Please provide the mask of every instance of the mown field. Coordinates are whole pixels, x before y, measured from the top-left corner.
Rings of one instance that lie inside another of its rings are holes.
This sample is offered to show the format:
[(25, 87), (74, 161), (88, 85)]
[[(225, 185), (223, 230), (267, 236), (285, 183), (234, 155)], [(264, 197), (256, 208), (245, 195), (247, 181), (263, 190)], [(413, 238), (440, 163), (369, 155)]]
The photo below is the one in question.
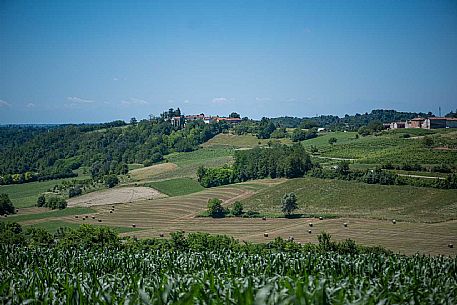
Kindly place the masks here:
[(245, 208), (267, 214), (281, 215), (281, 198), (286, 193), (294, 192), (297, 196), (298, 208), (295, 212), (307, 215), (317, 215), (322, 214), (343, 217), (352, 217), (382, 219), (393, 219), (412, 222), (437, 222), (457, 219), (457, 190), (446, 190), (420, 187), (375, 185), (361, 183), (350, 181), (330, 180), (307, 177), (288, 180), (287, 182), (259, 192), (253, 196), (243, 201)]
[(417, 304), (455, 304), (457, 293), (456, 258), (416, 256), (410, 257), (380, 254), (340, 254), (333, 252), (277, 252), (253, 253), (220, 249), (211, 251), (165, 250), (142, 250), (134, 248), (90, 249), (75, 248), (68, 249), (36, 247), (32, 249), (24, 247), (13, 248), (0, 245), (0, 303), (25, 304), (33, 302), (46, 303), (87, 304), (407, 304), (413, 302)]

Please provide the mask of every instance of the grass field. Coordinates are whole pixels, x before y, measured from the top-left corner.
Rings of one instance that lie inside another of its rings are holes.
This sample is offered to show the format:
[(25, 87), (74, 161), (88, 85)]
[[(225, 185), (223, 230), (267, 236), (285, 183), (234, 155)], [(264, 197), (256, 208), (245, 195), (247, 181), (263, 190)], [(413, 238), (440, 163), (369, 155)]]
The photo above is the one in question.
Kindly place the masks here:
[(39, 181), (21, 184), (4, 185), (0, 186), (0, 193), (6, 193), (9, 197), (16, 208), (31, 207), (35, 205), (38, 197), (41, 193), (45, 192), (49, 189), (65, 181), (77, 180), (86, 179), (90, 178), (87, 173), (83, 173), (84, 169), (82, 168), (77, 170), (78, 176), (74, 178), (57, 179), (40, 182)]
[(262, 191), (255, 195), (243, 201), (245, 208), (267, 214), (281, 214), (281, 198), (286, 193), (293, 192), (297, 195), (299, 209), (295, 213), (312, 214), (330, 214), (342, 217), (353, 217), (383, 219), (394, 219), (412, 222), (436, 222), (457, 219), (457, 190), (446, 190), (405, 186), (395, 186), (373, 185), (349, 181), (320, 179), (309, 177), (289, 180), (284, 183)]
[(145, 184), (145, 186), (149, 186), (169, 196), (180, 196), (189, 194), (197, 192), (204, 190), (204, 189), (196, 180), (188, 178), (174, 178), (176, 179), (165, 180), (153, 182)]
[[(0, 221), (23, 222), (34, 220), (49, 218), (53, 218), (78, 215), (92, 213), (96, 212), (94, 209), (85, 207), (74, 207), (72, 208), (68, 208), (61, 210), (50, 210), (46, 208), (39, 208), (33, 209), (35, 213), (28, 213), (27, 209), (21, 210), (20, 209), (18, 214), (8, 216), (7, 218), (1, 218)], [(43, 210), (40, 213), (37, 209)]]
[(202, 145), (202, 147), (209, 148), (219, 148), (223, 147), (230, 148), (252, 148), (258, 146), (267, 146), (269, 141), (276, 142), (286, 144), (292, 143), (290, 139), (286, 138), (282, 139), (259, 139), (255, 136), (250, 134), (245, 135), (223, 134), (218, 134), (213, 138), (208, 141)]

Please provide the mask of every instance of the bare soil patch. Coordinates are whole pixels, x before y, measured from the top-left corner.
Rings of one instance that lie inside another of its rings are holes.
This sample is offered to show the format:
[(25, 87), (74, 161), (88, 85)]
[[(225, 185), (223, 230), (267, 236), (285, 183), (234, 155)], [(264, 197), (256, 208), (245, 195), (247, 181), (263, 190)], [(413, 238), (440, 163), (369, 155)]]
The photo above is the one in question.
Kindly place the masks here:
[(90, 206), (111, 204), (120, 203), (126, 203), (138, 201), (143, 200), (148, 200), (162, 198), (167, 197), (167, 195), (163, 194), (152, 188), (148, 187), (118, 187), (120, 188), (115, 188), (91, 193), (77, 197), (69, 199), (67, 204), (70, 206)]

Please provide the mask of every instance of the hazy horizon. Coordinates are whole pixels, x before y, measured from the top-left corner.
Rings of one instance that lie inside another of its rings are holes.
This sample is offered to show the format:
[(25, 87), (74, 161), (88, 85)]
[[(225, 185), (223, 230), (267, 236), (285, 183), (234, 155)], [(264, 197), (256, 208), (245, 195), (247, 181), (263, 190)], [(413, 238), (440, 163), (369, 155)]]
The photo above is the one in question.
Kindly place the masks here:
[(147, 118), (149, 114), (157, 115), (166, 109), (179, 107), (187, 114), (201, 113), (227, 116), (232, 110), (251, 118), (290, 116), (301, 117), (363, 113), (376, 109), (392, 109), (410, 112), (432, 112), (438, 116), (439, 106), (443, 115), (457, 108), (457, 1), (231, 1), (224, 2), (208, 1), (4, 1), (0, 2), (0, 124), (33, 124), (88, 123)]

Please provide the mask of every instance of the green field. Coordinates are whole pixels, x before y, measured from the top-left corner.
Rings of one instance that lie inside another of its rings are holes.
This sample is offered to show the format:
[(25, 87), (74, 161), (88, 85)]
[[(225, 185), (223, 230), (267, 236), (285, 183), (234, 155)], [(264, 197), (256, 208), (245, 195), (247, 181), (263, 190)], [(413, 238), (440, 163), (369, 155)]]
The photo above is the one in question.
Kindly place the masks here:
[(189, 194), (201, 191), (204, 189), (196, 180), (188, 178), (174, 178), (176, 179), (164, 180), (145, 184), (145, 186), (149, 186), (169, 196), (180, 196)]
[(329, 180), (307, 177), (289, 180), (286, 182), (261, 191), (253, 196), (242, 201), (246, 210), (252, 210), (261, 213), (281, 215), (281, 198), (285, 193), (294, 192), (297, 196), (299, 209), (295, 213), (318, 215), (327, 214), (344, 217), (352, 217), (382, 219), (394, 219), (412, 222), (439, 222), (453, 219), (457, 219), (457, 190), (445, 190), (429, 188), (422, 188), (407, 186), (395, 186), (373, 185), (349, 181), (335, 180)]
[[(334, 132), (325, 134), (314, 139), (304, 141), (303, 144), (306, 147), (313, 145), (317, 147), (321, 156), (328, 157), (357, 159), (357, 163), (366, 163), (377, 164), (389, 162), (395, 164), (413, 163), (424, 164), (457, 164), (457, 152), (450, 150), (441, 150), (425, 147), (422, 141), (422, 135), (426, 134), (430, 134), (438, 147), (441, 143), (445, 145), (453, 144), (456, 140), (449, 131), (445, 130), (435, 131), (410, 129), (404, 130), (396, 130), (384, 132), (379, 136), (372, 135), (364, 137), (355, 138), (355, 133), (350, 133)], [(336, 144), (332, 145), (328, 144), (328, 140), (331, 136), (337, 138)], [(408, 133), (412, 136), (409, 138), (404, 138), (400, 135)]]
[[(35, 205), (38, 197), (41, 193), (45, 192), (64, 181), (70, 181), (75, 178), (69, 178), (67, 179), (59, 179), (51, 180), (40, 182), (33, 182), (21, 184), (17, 184), (7, 185), (0, 186), (0, 193), (4, 193), (8, 194), (10, 199), (17, 208), (31, 207)], [(75, 177), (78, 178), (83, 179), (83, 177)]]
[[(287, 252), (287, 243), (284, 250), (247, 251), (233, 241), (213, 238), (210, 242), (195, 244), (196, 249), (189, 249), (172, 242), (170, 246), (162, 248), (120, 247), (73, 247), (33, 247), (8, 247), (0, 244), (0, 304), (50, 303), (56, 299), (65, 304), (307, 304), (454, 304), (457, 300), (457, 279), (455, 271), (456, 260), (452, 258), (419, 256), (410, 257), (376, 252), (371, 253), (341, 254), (333, 251), (309, 250), (296, 246)], [(159, 240), (150, 245), (166, 244)], [(212, 245), (211, 250), (206, 250), (208, 244)], [(234, 244), (231, 251), (229, 243)]]
[(157, 175), (153, 177), (156, 180), (183, 178), (183, 177), (190, 178), (195, 178), (197, 169), (201, 166), (212, 167), (218, 167), (224, 165), (224, 164), (233, 162), (233, 157), (234, 150), (227, 148), (204, 148), (189, 152), (175, 153), (165, 156), (165, 158), (168, 162), (176, 164), (177, 168)]
[(222, 147), (231, 148), (252, 148), (258, 146), (267, 146), (268, 142), (288, 144), (292, 143), (290, 139), (286, 138), (282, 139), (259, 139), (255, 136), (250, 134), (243, 135), (225, 134), (219, 134), (214, 137), (202, 145), (202, 147), (209, 148), (224, 148)]
[(44, 212), (25, 214), (11, 215), (6, 218), (1, 218), (0, 222), (1, 221), (8, 221), (21, 222), (49, 218), (61, 217), (75, 215), (87, 214), (96, 212), (93, 208), (80, 207), (71, 207), (73, 208), (68, 208), (61, 210), (50, 210), (46, 208), (42, 208)]

